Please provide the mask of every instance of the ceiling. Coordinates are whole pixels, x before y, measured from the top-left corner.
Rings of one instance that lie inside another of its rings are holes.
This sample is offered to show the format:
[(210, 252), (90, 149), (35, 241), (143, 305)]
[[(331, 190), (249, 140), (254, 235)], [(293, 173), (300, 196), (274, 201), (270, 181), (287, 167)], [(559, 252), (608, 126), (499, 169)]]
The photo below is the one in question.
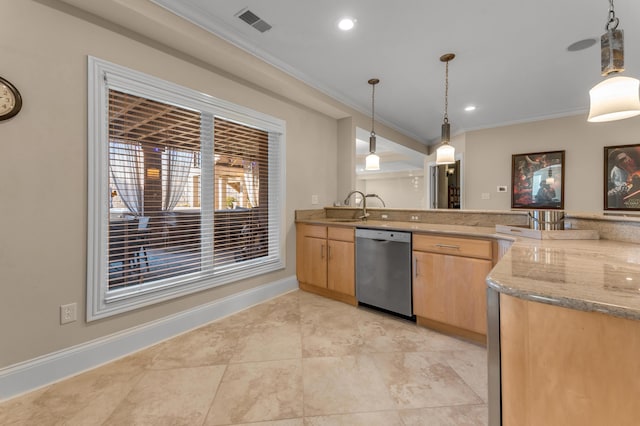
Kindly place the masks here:
[[(588, 90), (601, 80), (599, 38), (604, 31), (610, 3), (605, 0), (542, 0), (523, 2), (504, 0), (457, 0), (433, 2), (422, 0), (334, 0), (312, 1), (288, 0), (243, 0), (151, 0), (366, 115), (371, 116), (371, 86), (366, 82), (371, 78), (380, 78), (375, 97), (375, 119), (426, 144), (438, 143), (444, 111), (445, 64), (438, 58), (449, 51), (457, 56), (449, 65), (449, 90), (448, 113), (453, 135), (479, 129), (577, 114), (587, 114), (589, 102)], [(615, 0), (615, 12), (625, 33), (625, 75), (640, 77), (640, 2), (636, 0)], [(273, 28), (261, 33), (237, 17), (238, 13), (248, 9)], [(337, 23), (343, 15), (357, 19), (355, 28), (349, 32), (339, 31)], [(584, 50), (568, 51), (570, 44), (589, 38), (599, 41)], [(476, 111), (464, 112), (467, 105), (476, 105)]]

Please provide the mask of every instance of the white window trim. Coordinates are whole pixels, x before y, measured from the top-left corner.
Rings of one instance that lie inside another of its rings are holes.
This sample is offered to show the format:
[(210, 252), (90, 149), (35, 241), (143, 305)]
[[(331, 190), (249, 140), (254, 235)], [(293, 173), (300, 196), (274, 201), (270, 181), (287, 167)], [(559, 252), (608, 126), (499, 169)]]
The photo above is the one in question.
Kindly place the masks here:
[[(89, 56), (88, 61), (88, 218), (87, 241), (87, 322), (100, 319), (188, 294), (285, 268), (285, 218), (283, 213), (285, 206), (285, 121), (267, 115), (155, 77)], [(269, 166), (269, 228), (278, 231), (270, 234), (276, 240), (266, 260), (249, 262), (250, 268), (232, 268), (204, 280), (187, 282), (179, 279), (161, 287), (135, 286), (126, 291), (108, 291), (108, 235), (109, 209), (105, 200), (109, 191), (107, 163), (108, 153), (108, 89), (122, 90), (135, 95), (162, 102), (173, 102), (177, 105), (250, 125), (268, 131), (270, 135), (277, 135), (276, 158), (268, 160), (278, 162), (276, 167)], [(270, 182), (279, 182), (277, 187)]]

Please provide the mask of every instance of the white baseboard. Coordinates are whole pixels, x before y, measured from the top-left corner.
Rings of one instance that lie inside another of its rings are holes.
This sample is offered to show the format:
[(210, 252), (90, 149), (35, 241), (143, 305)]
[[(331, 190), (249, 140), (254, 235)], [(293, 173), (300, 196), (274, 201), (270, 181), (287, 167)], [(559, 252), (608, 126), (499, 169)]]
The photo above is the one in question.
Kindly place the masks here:
[(58, 351), (27, 361), (0, 369), (0, 402), (80, 373), (117, 359), (213, 321), (240, 311), (249, 307), (294, 290), (298, 288), (297, 279), (293, 276), (278, 281), (265, 284), (258, 287), (223, 298), (202, 306), (113, 334), (105, 337)]

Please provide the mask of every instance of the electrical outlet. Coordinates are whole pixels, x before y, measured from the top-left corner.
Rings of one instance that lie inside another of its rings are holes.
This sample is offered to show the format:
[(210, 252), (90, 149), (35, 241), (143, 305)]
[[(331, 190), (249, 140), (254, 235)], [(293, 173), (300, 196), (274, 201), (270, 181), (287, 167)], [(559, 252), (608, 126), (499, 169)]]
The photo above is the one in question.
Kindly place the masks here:
[(486, 200), (490, 199), (490, 193), (481, 193), (481, 199)]
[(412, 221), (417, 221), (419, 220), (419, 216), (417, 215), (412, 215), (410, 219)]
[(60, 324), (65, 324), (73, 322), (77, 320), (77, 307), (76, 303), (69, 303), (71, 304), (61, 305), (60, 308)]
[(312, 205), (316, 205), (319, 204), (319, 199), (318, 195), (312, 195), (311, 199), (311, 203)]
[(387, 214), (383, 214), (382, 213), (381, 218), (384, 220), (388, 219), (388, 215)]

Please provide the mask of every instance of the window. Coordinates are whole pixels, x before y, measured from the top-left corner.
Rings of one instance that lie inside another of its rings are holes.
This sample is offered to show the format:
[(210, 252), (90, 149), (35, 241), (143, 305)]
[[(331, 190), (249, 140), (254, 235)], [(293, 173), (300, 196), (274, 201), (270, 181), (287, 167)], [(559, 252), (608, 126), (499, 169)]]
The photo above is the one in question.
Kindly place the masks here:
[(283, 268), (283, 181), (284, 123), (276, 119), (146, 75), (89, 57), (89, 169), (88, 320), (97, 319), (185, 294)]

